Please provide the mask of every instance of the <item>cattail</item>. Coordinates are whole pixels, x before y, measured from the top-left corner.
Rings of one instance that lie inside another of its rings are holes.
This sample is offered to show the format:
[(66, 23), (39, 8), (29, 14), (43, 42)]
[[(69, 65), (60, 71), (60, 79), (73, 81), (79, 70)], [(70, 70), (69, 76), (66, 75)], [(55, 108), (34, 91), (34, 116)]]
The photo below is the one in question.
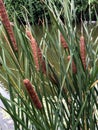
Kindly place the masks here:
[(41, 110), (42, 108), (42, 104), (35, 90), (34, 89), (34, 88), (28, 79), (24, 79), (23, 82), (27, 90), (32, 101), (37, 109)]
[[(73, 60), (72, 61), (72, 70), (73, 74), (76, 74), (77, 73), (77, 69), (75, 64)], [(69, 61), (71, 57), (69, 56), (67, 58)]]
[(5, 28), (6, 29), (12, 43), (14, 50), (17, 51), (18, 50), (16, 42), (14, 35), (14, 33), (11, 25), (6, 11), (5, 6), (2, 0), (0, 0), (0, 14), (1, 20)]
[(38, 58), (41, 70), (45, 75), (46, 73), (46, 65), (42, 55), (42, 53), (39, 47), (37, 48)]
[(27, 29), (29, 28), (26, 28), (26, 29), (26, 34), (30, 40), (31, 44), (32, 52), (33, 52), (33, 56), (35, 64), (37, 70), (38, 70), (42, 69), (41, 70), (45, 75), (46, 73), (46, 68), (45, 61), (43, 59), (42, 53), (39, 47), (38, 46), (36, 41), (32, 35), (31, 31)]
[(80, 54), (83, 65), (84, 69), (86, 69), (86, 50), (85, 45), (84, 36), (81, 36), (80, 39)]
[(33, 54), (34, 61), (36, 66), (36, 69), (39, 70), (39, 64), (37, 50), (37, 44), (33, 36), (32, 35), (31, 31), (27, 28), (26, 29), (26, 34), (28, 37), (30, 41)]
[(62, 46), (64, 49), (68, 49), (68, 46), (62, 34), (60, 34), (60, 38)]

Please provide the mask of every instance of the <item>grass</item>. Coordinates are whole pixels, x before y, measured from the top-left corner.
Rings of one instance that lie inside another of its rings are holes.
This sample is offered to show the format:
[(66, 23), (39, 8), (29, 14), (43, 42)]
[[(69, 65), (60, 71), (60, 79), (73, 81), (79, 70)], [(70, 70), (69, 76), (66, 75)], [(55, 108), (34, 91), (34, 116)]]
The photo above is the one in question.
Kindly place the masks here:
[[(75, 11), (75, 7), (71, 6), (71, 2), (67, 1), (61, 1), (62, 9), (60, 13), (54, 3), (50, 0), (47, 4), (45, 0), (45, 2), (50, 14), (53, 27), (51, 28), (52, 34), (49, 31), (47, 23), (43, 27), (43, 35), (37, 45), (41, 49), (42, 57), (45, 63), (46, 69), (46, 73), (43, 73), (42, 69), (42, 65), (39, 60), (40, 69), (37, 71), (32, 51), (32, 47), (30, 43), (31, 42), (30, 38), (26, 35), (25, 30), (25, 25), (23, 30), (18, 25), (16, 19), (13, 27), (18, 49), (17, 53), (12, 47), (10, 39), (6, 30), (2, 25), (1, 31), (2, 37), (0, 37), (0, 47), (1, 51), (0, 56), (1, 65), (0, 72), (0, 76), (5, 83), (8, 89), (10, 96), (10, 100), (6, 99), (1, 93), (0, 97), (5, 107), (5, 111), (9, 113), (14, 122), (14, 129), (17, 130), (76, 130), (80, 129), (87, 130), (96, 130), (98, 123), (98, 116), (96, 111), (98, 108), (97, 94), (98, 94), (97, 84), (98, 78), (98, 48), (97, 46), (98, 42), (98, 38), (92, 39), (92, 35), (97, 27), (97, 25), (93, 28), (90, 29), (89, 26), (82, 21), (81, 26), (80, 34), (84, 36), (85, 40), (86, 56), (86, 69), (84, 69), (80, 53), (80, 37), (77, 33), (77, 29)], [(43, 107), (40, 110), (36, 108), (30, 95), (33, 89), (30, 89), (30, 94), (27, 90), (26, 87), (23, 83), (24, 79), (28, 79), (32, 85)], [(61, 44), (60, 36), (61, 32), (66, 41), (69, 49), (64, 49)], [(73, 73), (72, 63), (75, 62), (77, 73)], [(31, 31), (34, 38), (38, 41), (32, 27), (28, 26)], [(60, 18), (61, 12), (64, 13), (64, 23)], [(70, 54), (70, 59), (68, 62), (67, 58)]]

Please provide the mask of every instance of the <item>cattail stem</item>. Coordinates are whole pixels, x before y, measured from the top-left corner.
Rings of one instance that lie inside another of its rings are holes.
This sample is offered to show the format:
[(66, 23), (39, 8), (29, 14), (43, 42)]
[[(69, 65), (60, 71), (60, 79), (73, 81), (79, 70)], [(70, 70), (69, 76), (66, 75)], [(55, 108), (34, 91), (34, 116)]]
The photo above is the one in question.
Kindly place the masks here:
[(80, 39), (80, 54), (82, 62), (84, 69), (85, 71), (86, 67), (86, 50), (85, 45), (84, 36), (81, 36)]
[(2, 0), (0, 0), (0, 14), (1, 20), (9, 36), (12, 43), (13, 48), (16, 52), (18, 50), (16, 42), (14, 35), (14, 33), (11, 25), (6, 11), (5, 6)]
[(35, 39), (32, 35), (31, 31), (27, 28), (26, 29), (26, 34), (30, 40), (32, 50), (33, 54), (33, 56), (35, 64), (37, 70), (38, 70), (42, 69), (41, 70), (45, 75), (46, 73), (46, 67), (45, 62), (43, 58), (42, 53), (40, 49), (37, 44), (36, 40)]
[(32, 85), (28, 79), (24, 79), (23, 82), (27, 90), (32, 101), (37, 109), (41, 110), (42, 108), (42, 104), (35, 90), (34, 89), (33, 85)]

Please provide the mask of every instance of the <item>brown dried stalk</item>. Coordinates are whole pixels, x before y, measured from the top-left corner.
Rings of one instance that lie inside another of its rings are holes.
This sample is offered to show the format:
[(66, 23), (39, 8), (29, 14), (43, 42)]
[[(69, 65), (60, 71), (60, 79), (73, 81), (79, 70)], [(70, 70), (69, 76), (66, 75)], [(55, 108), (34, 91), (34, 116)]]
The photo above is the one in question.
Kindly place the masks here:
[(37, 109), (41, 110), (42, 108), (42, 104), (35, 90), (34, 89), (33, 85), (32, 85), (28, 79), (24, 79), (23, 82), (27, 90), (32, 101)]

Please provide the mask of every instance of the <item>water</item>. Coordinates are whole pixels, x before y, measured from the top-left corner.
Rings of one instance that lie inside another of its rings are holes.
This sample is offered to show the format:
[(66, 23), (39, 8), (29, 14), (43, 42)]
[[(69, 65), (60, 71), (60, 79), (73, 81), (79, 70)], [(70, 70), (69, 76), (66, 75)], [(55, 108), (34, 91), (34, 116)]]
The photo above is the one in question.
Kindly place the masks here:
[[(13, 122), (10, 116), (9, 116), (9, 114), (4, 111), (2, 108), (4, 108), (4, 106), (1, 100), (0, 100), (0, 130), (14, 130), (14, 125), (13, 125)], [(4, 97), (6, 97), (7, 99), (9, 99), (9, 95), (3, 85), (2, 85), (2, 83), (0, 83), (0, 92)], [(2, 108), (1, 107), (2, 107)]]

